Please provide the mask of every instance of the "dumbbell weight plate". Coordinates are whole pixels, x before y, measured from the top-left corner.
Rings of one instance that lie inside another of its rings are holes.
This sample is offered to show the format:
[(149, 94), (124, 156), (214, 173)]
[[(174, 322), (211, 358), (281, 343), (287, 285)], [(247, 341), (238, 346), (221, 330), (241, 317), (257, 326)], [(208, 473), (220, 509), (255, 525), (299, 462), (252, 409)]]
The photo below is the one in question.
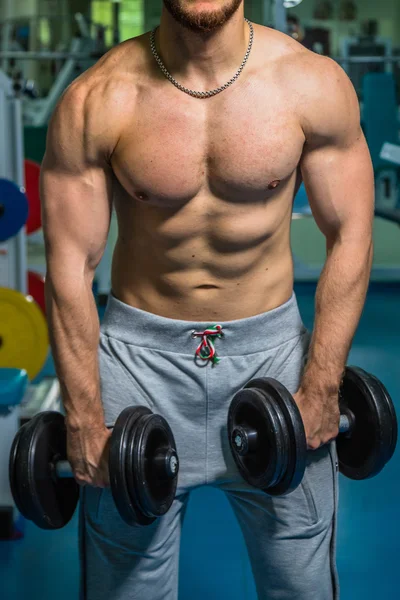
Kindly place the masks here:
[[(251, 485), (262, 489), (270, 495), (285, 495), (293, 491), (300, 483), (303, 477), (306, 465), (307, 448), (304, 428), (300, 412), (292, 396), (286, 388), (275, 380), (268, 378), (263, 378), (250, 381), (245, 388), (235, 395), (229, 411), (228, 422), (228, 429), (233, 456), (240, 472), (245, 480)], [(243, 457), (236, 450), (232, 438), (232, 434), (237, 426), (243, 427), (257, 432), (257, 447)]]
[(168, 424), (161, 416), (152, 414), (142, 416), (135, 424), (131, 440), (131, 450), (128, 454), (128, 468), (133, 477), (130, 481), (130, 495), (135, 498), (140, 512), (150, 518), (157, 518), (163, 516), (170, 509), (176, 494), (179, 465), (174, 437)]
[(147, 526), (154, 522), (155, 518), (149, 518), (143, 514), (138, 505), (136, 489), (132, 486), (133, 474), (132, 468), (129, 468), (129, 458), (132, 446), (131, 441), (134, 436), (135, 430), (135, 423), (143, 416), (152, 414), (151, 410), (146, 407), (128, 407), (121, 412), (114, 426), (111, 439), (110, 447), (109, 464), (110, 482), (112, 494), (119, 513), (125, 522), (131, 526)]
[(390, 442), (387, 448), (388, 452), (387, 453), (386, 464), (391, 460), (393, 456), (396, 449), (398, 436), (398, 425), (397, 418), (393, 402), (386, 388), (382, 382), (375, 378), (376, 383), (379, 385), (386, 402), (388, 418), (387, 422), (391, 424), (391, 433)]
[[(259, 384), (259, 380), (251, 382), (236, 394), (231, 403), (228, 415), (228, 433), (232, 454), (241, 475), (250, 485), (262, 489), (266, 489), (276, 484), (281, 478), (287, 467), (286, 459), (288, 442), (287, 435), (287, 429), (280, 419), (268, 394), (264, 393)], [(243, 455), (237, 451), (237, 447), (233, 438), (238, 428), (255, 432), (257, 436), (256, 446)]]
[(306, 466), (307, 452), (307, 445), (304, 427), (301, 415), (292, 395), (285, 386), (273, 379), (269, 378), (262, 378), (251, 381), (249, 385), (262, 389), (264, 393), (269, 396), (274, 404), (287, 431), (286, 454), (286, 462), (287, 466), (280, 480), (276, 485), (272, 486), (265, 490), (270, 495), (277, 496), (281, 496), (289, 494), (295, 490), (300, 484), (303, 478)]
[(28, 424), (24, 424), (18, 431), (14, 438), (10, 453), (9, 464), (9, 479), (11, 491), (15, 504), (19, 512), (27, 518), (29, 518), (27, 508), (24, 504), (24, 496), (22, 483), (18, 477), (17, 468), (17, 464), (19, 453), (20, 440)]
[(12, 473), (13, 488), (17, 490), (15, 496), (16, 504), (25, 518), (32, 521), (40, 528), (51, 530), (62, 528), (70, 521), (75, 511), (79, 497), (79, 486), (73, 478), (64, 478), (60, 479), (55, 476), (54, 463), (60, 460), (67, 460), (66, 441), (66, 431), (64, 417), (58, 412), (44, 412), (38, 414), (22, 428), (10, 457), (10, 473)]
[(351, 479), (360, 480), (376, 476), (384, 467), (393, 454), (397, 443), (397, 421), (392, 401), (387, 391), (381, 382), (361, 369), (349, 366), (346, 370), (340, 391), (341, 411), (348, 409), (352, 412), (355, 418), (355, 423), (350, 435), (341, 434), (337, 440), (337, 449), (340, 473)]

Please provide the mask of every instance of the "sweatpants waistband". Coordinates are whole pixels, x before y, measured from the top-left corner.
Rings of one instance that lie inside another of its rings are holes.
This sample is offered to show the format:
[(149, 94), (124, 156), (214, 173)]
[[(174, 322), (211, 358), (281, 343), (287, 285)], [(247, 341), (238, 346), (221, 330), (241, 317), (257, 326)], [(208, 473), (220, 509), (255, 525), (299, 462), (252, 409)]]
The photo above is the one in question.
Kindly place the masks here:
[(280, 306), (264, 313), (247, 318), (230, 321), (209, 322), (177, 320), (150, 313), (123, 303), (111, 294), (108, 301), (101, 327), (102, 334), (131, 345), (162, 351), (167, 351), (180, 354), (193, 354), (202, 338), (201, 334), (212, 328), (221, 335), (214, 334), (215, 344), (219, 356), (231, 356), (256, 353), (279, 346), (302, 334), (306, 331), (301, 318), (295, 294), (293, 293), (290, 299)]

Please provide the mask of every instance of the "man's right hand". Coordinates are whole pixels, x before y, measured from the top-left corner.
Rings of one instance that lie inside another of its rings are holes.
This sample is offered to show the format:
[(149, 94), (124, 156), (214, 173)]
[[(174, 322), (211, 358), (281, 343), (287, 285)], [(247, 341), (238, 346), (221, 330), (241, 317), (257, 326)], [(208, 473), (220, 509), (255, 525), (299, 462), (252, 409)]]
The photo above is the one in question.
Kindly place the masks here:
[(67, 451), (68, 459), (71, 465), (74, 476), (78, 484), (82, 486), (89, 485), (95, 487), (103, 488), (109, 486), (109, 472), (108, 468), (109, 454), (109, 443), (111, 435), (111, 431), (104, 426), (99, 428), (87, 427), (72, 428), (67, 426)]

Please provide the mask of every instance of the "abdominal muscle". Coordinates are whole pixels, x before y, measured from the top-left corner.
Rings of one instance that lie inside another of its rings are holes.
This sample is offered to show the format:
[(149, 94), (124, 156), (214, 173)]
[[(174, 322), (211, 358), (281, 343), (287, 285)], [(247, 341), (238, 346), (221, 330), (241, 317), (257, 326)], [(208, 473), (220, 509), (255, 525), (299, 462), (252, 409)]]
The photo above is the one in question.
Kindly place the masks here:
[(122, 302), (148, 312), (168, 318), (191, 321), (227, 321), (248, 318), (280, 306), (290, 298), (293, 290), (293, 264), (290, 246), (290, 232), (292, 197), (288, 185), (285, 190), (266, 202), (232, 204), (217, 198), (200, 196), (179, 207), (164, 209), (159, 202), (146, 204), (124, 197), (115, 201), (119, 225), (119, 235), (113, 257), (112, 280), (113, 294)]

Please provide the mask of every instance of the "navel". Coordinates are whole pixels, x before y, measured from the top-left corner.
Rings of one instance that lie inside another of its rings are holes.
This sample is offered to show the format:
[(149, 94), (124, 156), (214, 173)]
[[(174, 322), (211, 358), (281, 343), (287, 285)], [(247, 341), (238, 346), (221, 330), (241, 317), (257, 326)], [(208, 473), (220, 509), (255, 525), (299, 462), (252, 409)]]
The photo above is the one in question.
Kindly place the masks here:
[(149, 200), (149, 198), (147, 194), (143, 192), (140, 191), (135, 193), (135, 197), (140, 201), (145, 202)]

